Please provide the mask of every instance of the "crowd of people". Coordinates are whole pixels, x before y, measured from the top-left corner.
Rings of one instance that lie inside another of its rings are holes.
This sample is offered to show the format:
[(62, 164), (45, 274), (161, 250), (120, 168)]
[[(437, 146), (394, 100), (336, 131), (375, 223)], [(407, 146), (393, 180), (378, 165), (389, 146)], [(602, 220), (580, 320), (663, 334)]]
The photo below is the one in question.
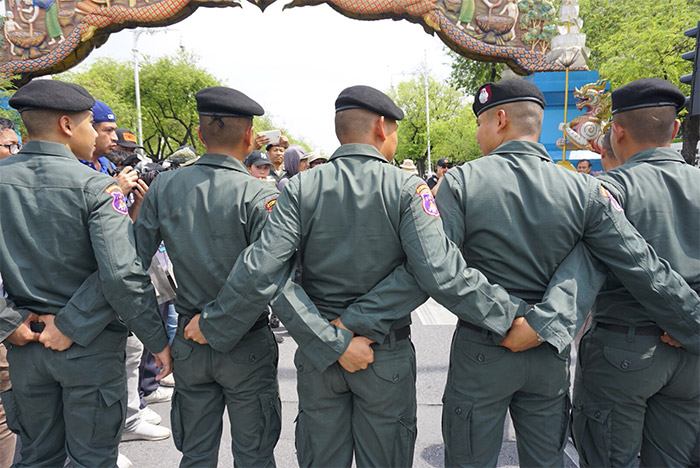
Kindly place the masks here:
[[(173, 439), (184, 467), (217, 466), (225, 409), (228, 413), (235, 466), (275, 466), (274, 449), (281, 432), (281, 406), (277, 378), (278, 345), (272, 329), (281, 320), (298, 346), (295, 359), (299, 405), (295, 433), (298, 464), (303, 467), (412, 466), (416, 434), (416, 351), (411, 341), (411, 313), (430, 296), (458, 317), (450, 352), (442, 419), (446, 466), (496, 466), (507, 411), (513, 417), (521, 466), (564, 466), (564, 448), (571, 432), (583, 466), (632, 466), (640, 455), (640, 466), (697, 466), (700, 462), (700, 288), (700, 172), (667, 147), (678, 131), (676, 116), (686, 99), (676, 87), (661, 79), (638, 80), (612, 91), (612, 129), (604, 136), (603, 175), (577, 174), (554, 164), (539, 140), (546, 103), (540, 89), (526, 80), (514, 79), (480, 86), (473, 103), (482, 158), (456, 167), (447, 157), (438, 159), (435, 176), (423, 181), (412, 160), (393, 165), (403, 112), (386, 94), (365, 85), (345, 88), (335, 102), (335, 131), (341, 146), (329, 157), (255, 131), (252, 118), (265, 114), (261, 105), (240, 91), (224, 87), (204, 88), (195, 94), (203, 156), (183, 146), (162, 167), (138, 161), (139, 146), (133, 132), (119, 127), (112, 109), (75, 84), (36, 79), (18, 90), (9, 102), (20, 114), (29, 136), (21, 146), (11, 121), (0, 118), (0, 264), (4, 293), (0, 304), (0, 384), (7, 428), (18, 437), (19, 453), (15, 456), (13, 433), (0, 430), (0, 466), (63, 466), (67, 459), (74, 467), (128, 466), (118, 451), (120, 441)], [(570, 350), (576, 334), (581, 334), (573, 396), (570, 391)], [(171, 430), (146, 405), (171, 400)]]

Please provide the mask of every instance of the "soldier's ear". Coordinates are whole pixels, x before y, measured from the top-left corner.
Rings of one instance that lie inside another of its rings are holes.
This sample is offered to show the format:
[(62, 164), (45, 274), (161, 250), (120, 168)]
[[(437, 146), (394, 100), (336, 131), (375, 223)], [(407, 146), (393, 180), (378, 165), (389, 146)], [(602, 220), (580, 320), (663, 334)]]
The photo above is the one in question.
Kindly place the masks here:
[(72, 138), (73, 133), (72, 131), (75, 125), (75, 123), (71, 117), (67, 115), (61, 115), (58, 120), (58, 127), (60, 134), (65, 135)]
[(198, 125), (197, 128), (197, 134), (200, 141), (206, 146), (206, 142), (203, 136), (202, 137), (201, 126)]
[(679, 119), (675, 119), (674, 124), (674, 130), (671, 139), (672, 140), (676, 137), (680, 128), (681, 123)]

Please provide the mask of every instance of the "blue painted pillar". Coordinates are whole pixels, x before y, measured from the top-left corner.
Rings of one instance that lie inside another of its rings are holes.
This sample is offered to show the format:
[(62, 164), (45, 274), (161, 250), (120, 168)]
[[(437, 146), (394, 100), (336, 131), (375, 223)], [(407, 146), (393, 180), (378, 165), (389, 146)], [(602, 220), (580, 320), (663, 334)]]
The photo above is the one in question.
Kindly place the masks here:
[[(538, 72), (524, 78), (537, 85), (544, 94), (546, 102), (543, 125), (540, 141), (546, 148), (554, 162), (562, 160), (562, 150), (556, 147), (556, 141), (564, 135), (558, 128), (559, 124), (564, 121), (564, 93), (566, 81), (566, 72)], [(599, 78), (599, 71), (569, 71), (567, 120), (571, 121), (574, 117), (584, 114), (575, 107), (576, 101), (573, 95), (574, 87), (581, 87), (586, 84), (596, 82)], [(593, 171), (601, 171), (602, 167), (599, 160), (592, 160)], [(574, 168), (577, 162), (573, 161)], [(569, 152), (567, 151), (567, 159)]]

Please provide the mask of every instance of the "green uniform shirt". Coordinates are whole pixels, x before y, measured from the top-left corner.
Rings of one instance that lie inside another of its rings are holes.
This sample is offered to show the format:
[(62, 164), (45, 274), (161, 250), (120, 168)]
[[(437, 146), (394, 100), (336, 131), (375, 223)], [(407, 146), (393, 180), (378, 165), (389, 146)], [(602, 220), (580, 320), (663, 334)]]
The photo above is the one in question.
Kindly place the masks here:
[[(695, 291), (700, 291), (700, 177), (700, 170), (686, 164), (678, 152), (669, 148), (652, 148), (635, 154), (623, 165), (598, 177), (613, 192), (625, 211), (625, 215), (649, 244), (653, 246), (659, 256), (667, 260)], [(596, 320), (603, 322), (631, 326), (642, 326), (656, 324), (655, 316), (642, 309), (640, 305), (614, 275), (608, 275), (607, 281), (597, 299)]]
[[(215, 298), (241, 251), (257, 239), (277, 196), (277, 192), (266, 183), (252, 177), (240, 161), (222, 154), (205, 154), (191, 166), (158, 175), (149, 188), (134, 226), (138, 252), (144, 261), (153, 257), (161, 241), (164, 242), (173, 266), (178, 285), (176, 309), (183, 317), (190, 317), (202, 311), (207, 303)], [(254, 321), (240, 330), (244, 335), (261, 315), (267, 314), (267, 308), (263, 304), (243, 313), (253, 315)], [(236, 315), (241, 311), (232, 307), (229, 312)]]
[[(487, 156), (448, 171), (436, 198), (443, 217), (446, 234), (461, 248), (467, 262), (484, 273), (489, 280), (503, 286), (512, 294), (529, 302), (540, 302), (556, 269), (578, 242), (583, 241), (590, 249), (592, 254), (609, 267), (637, 296), (686, 320), (700, 312), (700, 303), (697, 296), (666, 264), (662, 263), (626, 219), (617, 202), (595, 178), (574, 173), (554, 164), (541, 143), (513, 140), (504, 143)], [(546, 340), (561, 350), (572, 341), (576, 320), (576, 307), (564, 307), (565, 301), (559, 301), (556, 296), (548, 296), (547, 305), (537, 307), (526, 315), (529, 324)], [(651, 277), (655, 286), (663, 284), (664, 288), (651, 287)]]
[[(50, 142), (33, 140), (28, 142), (19, 154), (0, 161), (0, 268), (8, 298), (15, 306), (40, 313), (57, 315), (56, 326), (76, 342), (85, 345), (67, 324), (78, 323), (95, 337), (106, 328), (118, 334), (127, 332), (117, 318), (117, 314), (150, 350), (158, 353), (167, 346), (167, 337), (158, 311), (153, 286), (135, 252), (132, 225), (127, 213), (125, 198), (112, 178), (80, 164), (66, 146)], [(0, 338), (5, 339), (22, 322), (22, 315), (9, 307), (2, 311)]]
[[(241, 337), (230, 333), (232, 317), (226, 310), (259, 307), (270, 299), (279, 285), (284, 284), (289, 272), (288, 262), (298, 249), (303, 268), (302, 287), (313, 303), (305, 303), (303, 298), (283, 295), (285, 304), (295, 308), (295, 313), (280, 317), (309, 358), (321, 370), (337, 360), (346, 348), (349, 336), (329, 325), (328, 321), (340, 317), (349, 329), (366, 336), (373, 329), (384, 333), (370, 338), (380, 340), (390, 331), (410, 324), (410, 311), (426, 299), (425, 291), (451, 310), (466, 316), (476, 310), (488, 328), (505, 334), (516, 314), (525, 310), (525, 303), (509, 296), (502, 288), (490, 285), (476, 270), (468, 269), (458, 250), (444, 235), (439, 213), (427, 185), (420, 179), (390, 165), (372, 145), (348, 144), (340, 147), (327, 163), (293, 177), (282, 192), (259, 241), (239, 258), (216, 302), (205, 307), (201, 328), (208, 340), (234, 344)], [(316, 339), (327, 346), (308, 347)]]

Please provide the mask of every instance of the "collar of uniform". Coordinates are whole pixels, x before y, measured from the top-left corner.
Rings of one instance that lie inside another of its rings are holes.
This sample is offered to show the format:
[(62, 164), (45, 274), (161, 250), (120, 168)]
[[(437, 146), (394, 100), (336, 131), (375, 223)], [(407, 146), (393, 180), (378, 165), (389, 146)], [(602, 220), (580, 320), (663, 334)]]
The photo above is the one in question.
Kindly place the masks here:
[(329, 159), (329, 161), (340, 157), (351, 156), (367, 156), (377, 158), (384, 162), (388, 162), (384, 156), (372, 145), (355, 143), (345, 144), (337, 149)]
[(74, 159), (77, 160), (76, 156), (63, 144), (53, 142), (38, 140), (30, 140), (24, 144), (20, 152), (22, 154), (31, 153), (41, 155), (56, 156)]
[(238, 160), (236, 158), (221, 154), (211, 153), (206, 153), (199, 158), (193, 165), (204, 165), (216, 167), (220, 167), (235, 170), (241, 172), (248, 173), (246, 167)]
[(513, 154), (515, 153), (535, 156), (546, 161), (552, 162), (552, 160), (545, 148), (541, 143), (522, 140), (511, 140), (503, 143), (489, 154)]
[(637, 163), (655, 161), (672, 161), (684, 163), (685, 162), (681, 155), (677, 151), (667, 147), (658, 147), (654, 148), (648, 148), (633, 155), (625, 164)]

